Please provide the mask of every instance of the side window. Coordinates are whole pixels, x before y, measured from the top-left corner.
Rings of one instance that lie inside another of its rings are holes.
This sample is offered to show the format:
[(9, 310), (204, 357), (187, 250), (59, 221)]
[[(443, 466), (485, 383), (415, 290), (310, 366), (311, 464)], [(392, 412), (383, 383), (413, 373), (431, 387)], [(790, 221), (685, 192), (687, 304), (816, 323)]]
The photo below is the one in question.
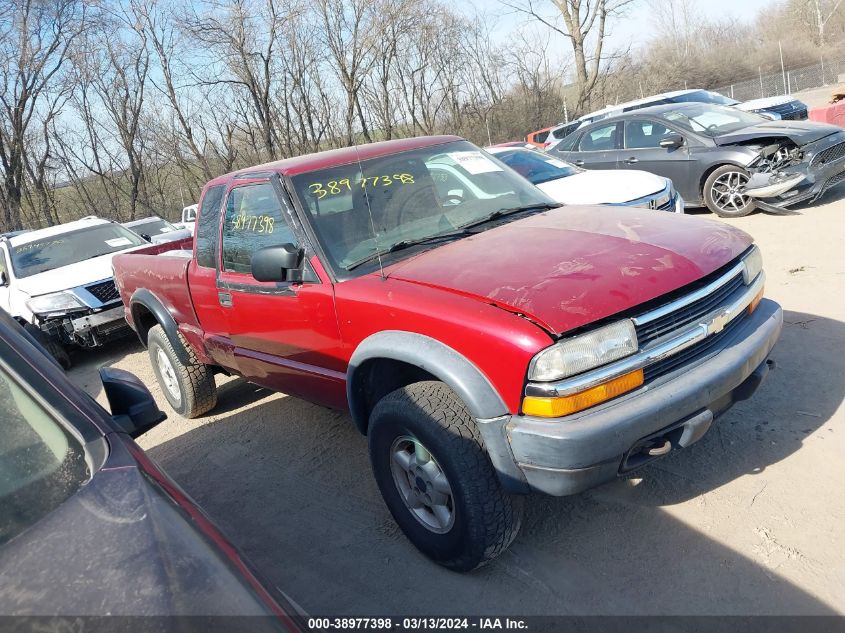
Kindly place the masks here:
[(576, 144), (579, 138), (579, 134), (578, 134), (573, 131), (570, 135), (566, 137), (561, 141), (557, 147), (557, 151), (561, 152), (565, 152), (572, 151)]
[(645, 120), (630, 120), (625, 122), (625, 147), (630, 149), (647, 148), (658, 148), (660, 141), (664, 136), (675, 133), (672, 130), (661, 124), (653, 121)]
[(238, 187), (231, 190), (227, 200), (223, 228), (223, 269), (232, 272), (249, 273), (252, 253), (264, 247), (289, 243), (297, 245), (298, 241), (286, 221), (281, 204), (271, 183), (266, 182)]
[(40, 520), (69, 498), (91, 478), (82, 446), (6, 371), (0, 367), (0, 406), (3, 412), (3, 438), (0, 452), (0, 546)]
[(579, 147), (579, 151), (605, 151), (617, 149), (617, 123), (612, 123), (594, 128), (585, 132), (581, 139)]
[(210, 268), (216, 267), (219, 223), (221, 205), (226, 185), (217, 185), (208, 189), (202, 199), (199, 219), (195, 231), (195, 236), (197, 259), (197, 265)]

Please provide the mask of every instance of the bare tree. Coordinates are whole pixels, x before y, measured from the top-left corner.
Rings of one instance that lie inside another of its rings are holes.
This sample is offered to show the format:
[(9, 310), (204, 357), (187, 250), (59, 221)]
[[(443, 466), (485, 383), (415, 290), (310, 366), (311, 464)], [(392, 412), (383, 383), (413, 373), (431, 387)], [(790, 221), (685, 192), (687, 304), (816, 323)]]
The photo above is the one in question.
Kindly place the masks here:
[(605, 54), (604, 48), (609, 20), (618, 15), (635, 0), (549, 0), (554, 12), (551, 16), (543, 12), (544, 0), (499, 0), (506, 6), (517, 12), (527, 15), (568, 39), (572, 49), (574, 61), (575, 81), (577, 88), (577, 98), (576, 109), (580, 111), (589, 103), (592, 92), (600, 78)]
[[(5, 230), (21, 228), (21, 202), (24, 194), (25, 178), (26, 148), (31, 124), (36, 114), (53, 91), (74, 40), (86, 26), (86, 5), (78, 0), (21, 0), (5, 6), (0, 25), (0, 105), (2, 109), (2, 121), (0, 125), (0, 163), (3, 169), (3, 209), (0, 222)], [(52, 113), (42, 117), (49, 123)]]

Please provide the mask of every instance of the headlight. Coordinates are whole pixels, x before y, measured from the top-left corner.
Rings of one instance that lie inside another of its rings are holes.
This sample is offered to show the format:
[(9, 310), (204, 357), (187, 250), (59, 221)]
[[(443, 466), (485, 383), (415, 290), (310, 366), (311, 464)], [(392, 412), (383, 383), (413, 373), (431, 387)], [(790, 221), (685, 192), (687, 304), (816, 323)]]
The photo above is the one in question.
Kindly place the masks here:
[(31, 312), (38, 314), (43, 314), (59, 312), (64, 312), (85, 307), (75, 296), (67, 292), (59, 292), (30, 298), (26, 303)]
[(591, 332), (557, 343), (537, 354), (530, 363), (528, 374), (529, 380), (550, 381), (562, 379), (634, 354), (638, 350), (638, 345), (634, 323), (627, 319), (600, 328)]
[(743, 274), (744, 283), (747, 285), (754, 281), (762, 270), (763, 266), (762, 256), (759, 248), (755, 245), (749, 253), (742, 260), (744, 265)]

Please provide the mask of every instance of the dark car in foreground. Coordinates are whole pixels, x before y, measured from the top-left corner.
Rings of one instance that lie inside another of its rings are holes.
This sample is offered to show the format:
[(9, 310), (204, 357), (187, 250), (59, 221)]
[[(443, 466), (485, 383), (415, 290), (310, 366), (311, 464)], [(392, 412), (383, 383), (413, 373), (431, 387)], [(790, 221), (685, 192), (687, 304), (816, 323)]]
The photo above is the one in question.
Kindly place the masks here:
[[(133, 375), (118, 369), (102, 368), (103, 386), (112, 410), (111, 415), (68, 380), (60, 366), (7, 314), (0, 312), (0, 406), (4, 411), (0, 455), (0, 615), (5, 616), (196, 616), (261, 616), (252, 622), (261, 630), (296, 630), (296, 607), (278, 591), (264, 586), (228, 541), (186, 495), (145, 454), (131, 438), (165, 419), (147, 389)], [(184, 629), (176, 620), (160, 620), (157, 630)]]
[(656, 106), (621, 114), (585, 126), (562, 141), (550, 154), (589, 169), (635, 169), (648, 171), (671, 179), (689, 206), (705, 206), (721, 217), (740, 217), (758, 208), (776, 212), (801, 202), (813, 201), (845, 178), (845, 130), (835, 126), (809, 121), (772, 121), (752, 113), (710, 104), (688, 103)]

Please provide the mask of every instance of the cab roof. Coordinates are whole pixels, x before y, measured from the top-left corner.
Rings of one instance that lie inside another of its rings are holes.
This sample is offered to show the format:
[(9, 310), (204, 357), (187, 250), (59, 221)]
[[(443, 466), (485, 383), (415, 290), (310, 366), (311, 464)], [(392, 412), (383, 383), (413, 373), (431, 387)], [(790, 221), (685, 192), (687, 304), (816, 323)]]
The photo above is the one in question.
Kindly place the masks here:
[(324, 151), (280, 160), (232, 172), (210, 181), (208, 185), (224, 184), (234, 178), (247, 178), (253, 175), (259, 177), (270, 172), (288, 176), (324, 169), (402, 152), (451, 142), (465, 140), (459, 136), (441, 135), (392, 140)]

